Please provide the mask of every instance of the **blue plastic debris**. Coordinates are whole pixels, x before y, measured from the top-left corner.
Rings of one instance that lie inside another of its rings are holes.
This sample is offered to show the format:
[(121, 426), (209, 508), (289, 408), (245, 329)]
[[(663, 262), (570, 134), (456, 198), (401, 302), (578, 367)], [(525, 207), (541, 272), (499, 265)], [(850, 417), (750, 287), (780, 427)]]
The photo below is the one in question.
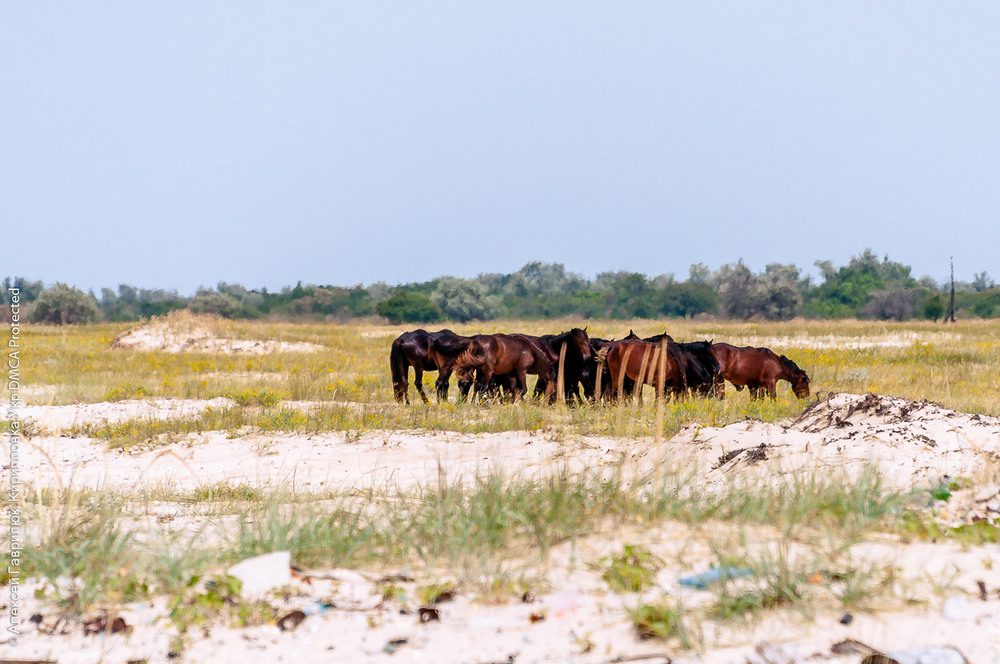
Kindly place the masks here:
[(718, 582), (736, 578), (751, 576), (753, 575), (753, 571), (747, 568), (741, 568), (726, 566), (722, 567), (712, 567), (701, 573), (680, 577), (679, 582), (682, 586), (693, 588), (699, 590), (704, 590), (710, 585)]

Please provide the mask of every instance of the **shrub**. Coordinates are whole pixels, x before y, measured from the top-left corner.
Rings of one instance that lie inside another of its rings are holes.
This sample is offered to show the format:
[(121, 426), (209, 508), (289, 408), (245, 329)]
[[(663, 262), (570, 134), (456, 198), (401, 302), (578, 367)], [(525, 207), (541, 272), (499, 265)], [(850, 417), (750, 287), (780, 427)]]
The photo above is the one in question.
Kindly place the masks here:
[(58, 325), (87, 323), (95, 321), (98, 316), (98, 309), (96, 300), (94, 296), (62, 283), (57, 283), (52, 287), (43, 291), (32, 307), (30, 319), (32, 322), (54, 324)]
[(431, 300), (427, 294), (421, 292), (406, 290), (399, 290), (389, 298), (379, 303), (376, 308), (377, 313), (395, 323), (410, 323), (433, 322), (442, 319), (442, 312)]
[(192, 298), (188, 304), (188, 309), (192, 312), (198, 314), (212, 314), (221, 316), (227, 318), (234, 318), (241, 312), (241, 304), (236, 298), (228, 294), (213, 292), (202, 292)]

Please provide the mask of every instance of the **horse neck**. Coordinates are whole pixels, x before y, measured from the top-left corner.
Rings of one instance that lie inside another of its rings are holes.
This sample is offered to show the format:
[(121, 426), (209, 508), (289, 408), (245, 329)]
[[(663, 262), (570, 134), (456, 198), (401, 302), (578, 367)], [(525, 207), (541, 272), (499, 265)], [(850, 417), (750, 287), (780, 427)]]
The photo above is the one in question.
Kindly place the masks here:
[(797, 376), (797, 372), (780, 360), (778, 360), (779, 366), (779, 371), (778, 378), (787, 381), (792, 384)]

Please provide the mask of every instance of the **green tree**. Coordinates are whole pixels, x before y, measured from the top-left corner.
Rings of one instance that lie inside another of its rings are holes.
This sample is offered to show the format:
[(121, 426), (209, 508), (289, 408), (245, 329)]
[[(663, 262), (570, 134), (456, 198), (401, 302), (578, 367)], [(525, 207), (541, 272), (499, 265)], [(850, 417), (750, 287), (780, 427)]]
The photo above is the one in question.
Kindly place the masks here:
[(824, 281), (810, 293), (807, 312), (813, 315), (826, 318), (847, 317), (861, 314), (863, 308), (875, 291), (894, 290), (912, 288), (917, 284), (911, 275), (911, 267), (892, 261), (886, 257), (881, 260), (869, 249), (851, 259), (848, 265), (835, 270), (829, 261), (816, 262), (822, 273)]
[(188, 308), (191, 312), (198, 314), (209, 314), (221, 316), (225, 318), (235, 318), (241, 312), (241, 307), (240, 303), (236, 298), (229, 294), (210, 291), (206, 291), (198, 294), (189, 301)]
[(447, 319), (465, 322), (476, 320), (490, 320), (496, 318), (500, 312), (500, 305), (497, 297), (489, 295), (483, 285), (474, 281), (449, 277), (440, 279), (435, 290), (431, 296), (431, 300), (444, 315)]
[(926, 319), (936, 321), (944, 315), (946, 308), (945, 302), (941, 293), (931, 293), (924, 301), (921, 307), (921, 316)]
[(753, 313), (762, 315), (769, 320), (788, 320), (800, 314), (802, 308), (803, 299), (800, 287), (801, 281), (799, 268), (790, 264), (786, 265), (774, 263), (766, 266), (764, 273), (757, 278), (754, 291), (751, 298)]
[(758, 288), (757, 278), (741, 259), (735, 264), (726, 264), (721, 267), (714, 277), (718, 287), (720, 302), (720, 311), (724, 316), (741, 319), (747, 319), (756, 313), (755, 304)]
[(408, 290), (399, 290), (376, 306), (377, 313), (395, 323), (417, 323), (434, 322), (442, 319), (442, 312), (431, 300), (427, 294), (420, 292)]
[(96, 298), (92, 295), (63, 283), (58, 283), (40, 293), (31, 310), (30, 317), (31, 322), (54, 324), (59, 325), (89, 323), (98, 319), (98, 308)]

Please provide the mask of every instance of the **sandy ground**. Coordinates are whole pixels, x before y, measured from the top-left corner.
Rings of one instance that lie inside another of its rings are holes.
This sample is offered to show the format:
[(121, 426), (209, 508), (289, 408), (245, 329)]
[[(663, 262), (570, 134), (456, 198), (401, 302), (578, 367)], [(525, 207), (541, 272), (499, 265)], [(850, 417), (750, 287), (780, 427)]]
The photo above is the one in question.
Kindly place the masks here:
[(908, 348), (917, 343), (927, 343), (938, 344), (959, 342), (962, 338), (961, 334), (945, 332), (900, 332), (891, 334), (858, 336), (836, 335), (756, 336), (734, 336), (726, 340), (735, 345), (743, 345), (759, 347), (792, 348), (821, 350), (826, 349), (837, 349)]
[[(484, 603), (459, 590), (456, 600), (439, 605), (440, 621), (422, 624), (416, 614), (416, 600), (382, 602), (377, 589), (378, 575), (362, 575), (349, 571), (324, 571), (336, 581), (317, 580), (306, 586), (294, 581), (294, 596), (277, 602), (282, 612), (307, 608), (316, 598), (330, 601), (339, 607), (306, 619), (295, 631), (283, 632), (273, 625), (241, 629), (215, 628), (209, 637), (195, 639), (184, 660), (195, 662), (356, 662), (360, 663), (427, 662), (450, 664), (532, 663), (537, 662), (594, 664), (654, 653), (669, 655), (676, 664), (804, 664), (808, 662), (858, 664), (860, 655), (834, 657), (830, 647), (845, 639), (855, 639), (886, 652), (928, 645), (955, 645), (973, 664), (1000, 662), (1000, 549), (965, 551), (953, 545), (916, 544), (903, 549), (891, 544), (868, 544), (868, 557), (899, 567), (913, 607), (897, 604), (875, 613), (857, 612), (851, 625), (840, 625), (841, 612), (822, 608), (810, 619), (792, 610), (771, 611), (763, 621), (749, 628), (737, 624), (721, 628), (710, 623), (691, 624), (718, 644), (704, 653), (679, 653), (677, 649), (655, 641), (638, 641), (625, 613), (642, 600), (663, 597), (692, 608), (711, 601), (712, 593), (680, 587), (677, 577), (702, 563), (703, 551), (685, 552), (686, 567), (673, 561), (657, 575), (658, 589), (643, 594), (610, 594), (600, 575), (586, 564), (619, 549), (623, 542), (634, 541), (643, 534), (621, 533), (615, 537), (591, 538), (555, 550), (546, 577), (549, 589), (527, 603), (512, 600), (498, 604)], [(59, 636), (41, 634), (31, 628), (17, 650), (0, 646), (0, 657), (50, 657), (62, 663), (125, 662), (132, 658), (165, 663), (169, 635), (162, 627), (163, 605), (158, 601), (150, 605), (132, 604), (121, 613), (133, 628), (132, 635), (84, 636), (78, 626)], [(645, 534), (651, 548), (666, 560), (676, 560), (688, 533), (680, 526), (665, 525), (651, 537)], [(791, 657), (771, 660), (750, 659), (762, 644), (776, 644)], [(930, 592), (924, 578), (947, 579), (948, 589), (943, 597)], [(983, 602), (971, 592), (978, 580), (987, 584), (991, 596)], [(401, 638), (407, 640), (394, 655), (386, 652), (386, 645)], [(409, 598), (414, 598), (414, 583), (403, 583)]]
[[(255, 435), (234, 438), (227, 432), (194, 433), (181, 442), (147, 451), (107, 450), (102, 440), (48, 436), (33, 438), (25, 458), (23, 478), (35, 486), (65, 485), (70, 477), (74, 486), (128, 489), (144, 484), (170, 484), (181, 490), (224, 481), (307, 490), (417, 485), (436, 482), (443, 468), (450, 477), (474, 478), (477, 473), (500, 469), (509, 475), (531, 476), (561, 469), (614, 468), (624, 461), (627, 469), (642, 473), (666, 467), (690, 476), (693, 484), (711, 488), (741, 476), (757, 481), (806, 471), (855, 473), (873, 463), (882, 469), (889, 481), (902, 488), (939, 483), (943, 477), (1000, 480), (1000, 419), (957, 413), (929, 403), (869, 395), (838, 394), (818, 402), (794, 422), (770, 423), (749, 420), (724, 427), (691, 426), (658, 446), (649, 441), (593, 437), (558, 440), (543, 433), (511, 432), (488, 434), (389, 431), (369, 433), (358, 439), (343, 433)], [(138, 417), (175, 417), (230, 403), (227, 399), (197, 401), (161, 400), (24, 408), (24, 414), (45, 430), (65, 429), (73, 424)], [(983, 477), (992, 470), (997, 477)]]
[[(679, 587), (678, 576), (703, 569), (711, 559), (708, 550), (689, 549), (690, 534), (681, 525), (665, 524), (651, 530), (594, 536), (558, 548), (541, 574), (546, 584), (532, 603), (484, 604), (465, 592), (440, 607), (440, 621), (423, 624), (397, 602), (381, 603), (372, 580), (347, 571), (339, 582), (318, 581), (279, 601), (282, 611), (304, 607), (316, 599), (332, 599), (339, 608), (309, 618), (293, 633), (270, 626), (238, 630), (221, 627), (194, 641), (185, 662), (429, 662), (453, 663), (609, 662), (615, 658), (660, 653), (685, 663), (728, 664), (858, 663), (861, 655), (834, 656), (830, 647), (850, 637), (884, 650), (951, 644), (959, 647), (972, 664), (1000, 663), (1000, 546), (990, 545), (964, 550), (953, 544), (875, 542), (857, 546), (859, 557), (899, 569), (903, 596), (913, 600), (858, 614), (850, 625), (839, 625), (840, 612), (827, 607), (809, 620), (794, 612), (772, 611), (755, 627), (701, 625), (713, 646), (708, 652), (683, 654), (657, 641), (639, 641), (627, 620), (626, 609), (641, 601), (637, 595), (613, 595), (588, 563), (619, 549), (624, 542), (643, 541), (667, 562), (653, 595), (695, 607), (712, 599), (711, 593)], [(474, 435), (434, 432), (374, 432), (357, 439), (345, 434), (248, 436), (231, 439), (224, 431), (193, 435), (168, 447), (133, 453), (106, 450), (101, 441), (53, 436), (33, 438), (24, 451), (23, 480), (34, 486), (104, 487), (127, 491), (152, 487), (186, 489), (221, 482), (324, 491), (352, 488), (407, 487), (436, 482), (442, 469), (455, 478), (499, 468), (512, 475), (544, 474), (563, 467), (612, 470), (624, 460), (629, 472), (643, 472), (665, 465), (690, 474), (692, 488), (709, 490), (737, 478), (760, 483), (805, 470), (855, 473), (868, 464), (878, 464), (890, 482), (902, 488), (939, 483), (943, 476), (974, 478), (977, 517), (996, 518), (1000, 506), (1000, 419), (953, 412), (928, 403), (868, 395), (838, 394), (817, 402), (798, 419), (772, 424), (749, 420), (724, 427), (691, 426), (657, 447), (652, 441), (597, 438), (558, 440), (539, 433), (515, 432)], [(19, 647), (0, 646), (0, 657), (49, 658), (62, 662), (166, 661), (168, 637), (162, 604), (128, 606), (123, 615), (134, 628), (130, 636), (85, 637), (77, 624), (65, 635), (26, 633)], [(85, 422), (191, 414), (225, 401), (153, 401), (30, 408), (23, 414), (52, 431)], [(778, 644), (796, 657), (762, 660), (753, 649), (767, 642)], [(49, 611), (27, 591), (27, 612)], [(977, 598), (976, 581), (990, 589), (986, 602)], [(387, 643), (406, 638), (393, 655), (386, 652)]]
[(275, 340), (221, 338), (216, 331), (219, 326), (212, 318), (194, 316), (184, 312), (176, 312), (163, 318), (155, 318), (143, 325), (118, 336), (112, 344), (112, 348), (122, 350), (145, 351), (217, 353), (234, 354), (264, 354), (276, 352), (312, 352), (324, 349), (321, 345), (304, 342), (290, 342)]

